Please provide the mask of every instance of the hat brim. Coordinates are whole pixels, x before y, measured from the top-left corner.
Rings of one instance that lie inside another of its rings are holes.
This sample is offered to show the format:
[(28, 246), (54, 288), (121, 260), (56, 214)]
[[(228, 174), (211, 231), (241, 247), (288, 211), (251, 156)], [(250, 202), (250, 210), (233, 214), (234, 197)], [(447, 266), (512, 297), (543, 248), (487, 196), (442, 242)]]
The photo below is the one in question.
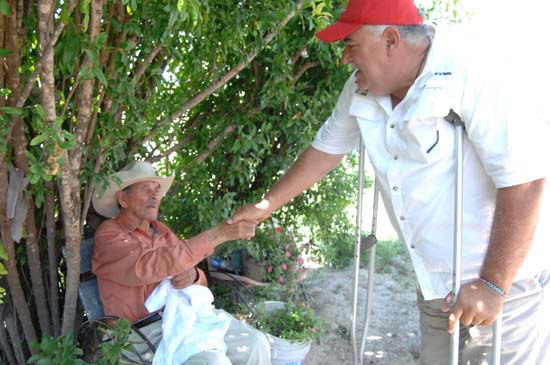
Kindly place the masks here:
[(316, 33), (316, 37), (322, 41), (328, 43), (338, 41), (343, 39), (363, 26), (363, 24), (349, 23), (338, 22), (335, 23)]
[(109, 185), (103, 194), (96, 191), (93, 195), (93, 206), (98, 213), (108, 218), (112, 218), (118, 215), (119, 209), (117, 202), (116, 195), (117, 192), (122, 190), (129, 186), (140, 182), (151, 181), (158, 182), (160, 185), (160, 192), (162, 197), (166, 194), (174, 180), (174, 176), (167, 177), (146, 177), (126, 180), (122, 182), (116, 181), (112, 177)]

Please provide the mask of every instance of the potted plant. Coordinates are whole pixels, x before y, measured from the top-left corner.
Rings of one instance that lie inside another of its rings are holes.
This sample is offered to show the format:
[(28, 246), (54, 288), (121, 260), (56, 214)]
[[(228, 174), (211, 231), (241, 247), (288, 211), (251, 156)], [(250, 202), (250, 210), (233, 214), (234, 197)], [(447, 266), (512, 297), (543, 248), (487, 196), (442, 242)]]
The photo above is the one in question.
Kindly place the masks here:
[(265, 333), (270, 343), (272, 365), (297, 365), (302, 364), (310, 348), (312, 340), (321, 336), (324, 330), (325, 326), (324, 322), (318, 318), (314, 311), (304, 303), (296, 303), (290, 300), (285, 303), (280, 301), (268, 301), (262, 302), (257, 305), (256, 322), (256, 327)]

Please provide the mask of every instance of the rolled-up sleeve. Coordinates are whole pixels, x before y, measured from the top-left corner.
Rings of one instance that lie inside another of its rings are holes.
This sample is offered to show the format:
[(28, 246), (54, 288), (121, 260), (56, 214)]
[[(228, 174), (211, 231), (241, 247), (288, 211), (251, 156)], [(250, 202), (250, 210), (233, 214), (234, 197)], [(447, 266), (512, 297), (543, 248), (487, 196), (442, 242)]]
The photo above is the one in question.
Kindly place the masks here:
[(546, 109), (538, 107), (535, 96), (522, 90), (521, 83), (513, 82), (506, 78), (500, 80), (494, 75), (473, 75), (467, 76), (465, 90), (462, 102), (468, 137), (474, 146), (479, 157), (487, 173), (492, 179), (497, 189), (521, 184), (548, 176), (549, 170), (546, 160), (550, 152), (550, 126), (547, 115), (542, 112)]

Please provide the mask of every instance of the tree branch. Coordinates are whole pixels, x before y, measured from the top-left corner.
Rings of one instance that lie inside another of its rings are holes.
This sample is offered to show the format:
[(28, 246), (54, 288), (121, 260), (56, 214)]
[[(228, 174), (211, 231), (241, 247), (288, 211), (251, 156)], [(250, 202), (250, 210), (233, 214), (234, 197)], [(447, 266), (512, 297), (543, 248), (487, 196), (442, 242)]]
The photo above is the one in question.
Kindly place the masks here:
[[(202, 92), (194, 96), (181, 106), (179, 110), (172, 114), (170, 118), (174, 120), (182, 116), (187, 111), (197, 105), (228, 82), (247, 66), (250, 62), (256, 58), (259, 53), (263, 48), (254, 51), (246, 56), (244, 60), (242, 61)], [(303, 7), (303, 0), (299, 0), (297, 3), (296, 9), (290, 12), (284, 20), (276, 26), (274, 30), (268, 33), (264, 38), (264, 47), (271, 42), (271, 41), (277, 34), (297, 13)]]
[[(33, 86), (45, 60), (53, 49), (56, 42), (59, 37), (65, 26), (64, 22), (60, 21), (57, 28), (52, 36), (48, 45), (45, 49), (42, 55), (37, 61), (35, 70), (33, 72), (25, 85), (15, 106), (17, 108), (21, 108), (24, 104), (30, 95)], [(11, 119), (7, 129), (7, 136), (4, 142), (2, 147), (6, 147), (11, 138), (11, 133), (16, 122), (17, 119), (14, 115)], [(73, 14), (72, 13), (77, 4), (77, 0), (70, 0), (68, 11), (69, 14)]]
[(146, 58), (138, 69), (132, 82), (133, 87), (135, 87), (143, 75), (154, 59), (158, 54), (162, 48), (162, 44), (158, 44)]
[(226, 136), (234, 130), (237, 126), (234, 122), (227, 127), (221, 135), (217, 136), (214, 140), (209, 143), (207, 147), (207, 151), (198, 156), (195, 161), (198, 164), (202, 163), (216, 148), (223, 140)]
[(308, 70), (317, 66), (321, 63), (316, 61), (315, 61), (313, 62), (309, 62), (303, 65), (300, 69), (295, 75), (293, 79), (292, 85), (293, 87), (296, 83)]

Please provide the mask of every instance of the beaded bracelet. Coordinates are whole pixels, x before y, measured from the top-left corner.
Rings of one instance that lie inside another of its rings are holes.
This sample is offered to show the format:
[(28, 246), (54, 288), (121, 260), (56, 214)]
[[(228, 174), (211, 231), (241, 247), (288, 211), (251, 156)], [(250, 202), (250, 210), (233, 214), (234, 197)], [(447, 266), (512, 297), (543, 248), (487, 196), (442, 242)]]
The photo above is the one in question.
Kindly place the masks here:
[(480, 280), (489, 288), (499, 295), (505, 299), (507, 297), (507, 293), (495, 284), (488, 280), (483, 277), (480, 276)]

